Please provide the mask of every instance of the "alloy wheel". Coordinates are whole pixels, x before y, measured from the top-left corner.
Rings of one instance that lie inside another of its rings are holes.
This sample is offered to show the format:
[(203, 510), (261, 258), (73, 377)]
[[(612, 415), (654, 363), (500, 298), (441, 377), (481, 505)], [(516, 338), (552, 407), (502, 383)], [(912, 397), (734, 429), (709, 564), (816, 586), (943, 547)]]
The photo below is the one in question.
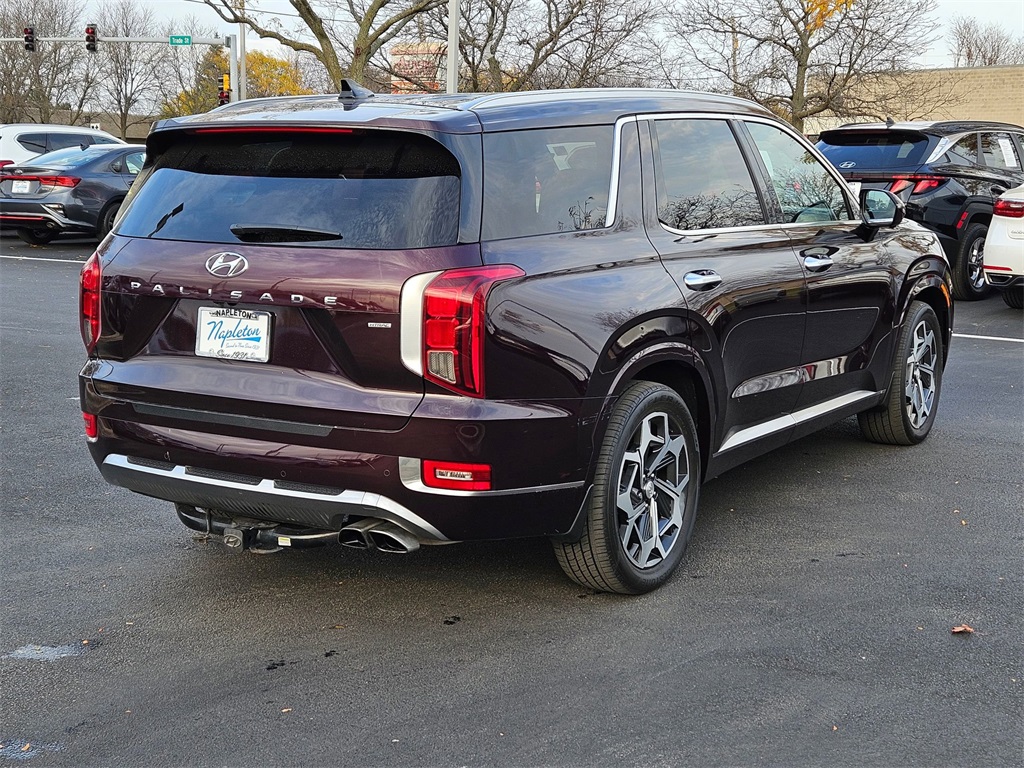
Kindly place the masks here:
[(657, 411), (646, 415), (631, 437), (620, 466), (616, 500), (618, 535), (623, 551), (632, 563), (642, 569), (652, 568), (663, 561), (681, 537), (686, 500), (685, 492), (689, 479), (686, 441), (681, 428), (668, 413)]
[(927, 421), (932, 411), (935, 402), (937, 387), (935, 376), (935, 368), (938, 363), (935, 334), (926, 321), (922, 320), (914, 328), (910, 352), (906, 362), (906, 377), (905, 402), (907, 415), (912, 426), (919, 430)]
[(972, 287), (976, 290), (981, 290), (985, 285), (983, 269), (984, 255), (984, 245), (985, 241), (984, 236), (976, 239), (971, 245), (968, 253), (967, 262), (967, 271), (968, 279)]

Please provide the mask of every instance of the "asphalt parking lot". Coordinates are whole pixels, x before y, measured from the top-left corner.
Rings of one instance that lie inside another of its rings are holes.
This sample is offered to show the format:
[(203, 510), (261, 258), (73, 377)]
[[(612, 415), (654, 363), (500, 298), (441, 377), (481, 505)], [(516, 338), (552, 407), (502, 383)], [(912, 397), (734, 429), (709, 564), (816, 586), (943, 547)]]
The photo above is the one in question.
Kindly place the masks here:
[(3, 540), (0, 549), (0, 763), (37, 766), (623, 766), (1019, 766), (1024, 764), (1024, 489), (1024, 319), (997, 298), (960, 305), (935, 428), (926, 443), (910, 449), (863, 442), (852, 419), (730, 472), (705, 486), (692, 546), (675, 580), (654, 594), (630, 598), (590, 593), (565, 579), (545, 541), (462, 544), (389, 557), (333, 548), (266, 556), (240, 555), (195, 539), (176, 519), (170, 505), (105, 485), (91, 462), (82, 435), (76, 376), (85, 357), (77, 327), (77, 267), (95, 244), (77, 239), (34, 248), (4, 236), (0, 245), (0, 371)]

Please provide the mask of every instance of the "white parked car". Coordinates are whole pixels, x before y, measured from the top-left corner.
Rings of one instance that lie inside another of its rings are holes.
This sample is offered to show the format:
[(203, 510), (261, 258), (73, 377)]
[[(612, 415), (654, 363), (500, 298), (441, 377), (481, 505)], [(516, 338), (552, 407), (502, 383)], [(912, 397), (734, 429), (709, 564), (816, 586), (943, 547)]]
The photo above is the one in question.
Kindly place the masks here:
[(1019, 309), (1024, 308), (1024, 184), (1006, 191), (995, 201), (992, 218), (985, 240), (983, 269), (986, 283), (1000, 290), (1006, 305)]
[(96, 144), (124, 144), (127, 143), (106, 132), (85, 127), (50, 124), (23, 123), (21, 124), (0, 124), (0, 167), (26, 161), (44, 153), (72, 146), (88, 146)]

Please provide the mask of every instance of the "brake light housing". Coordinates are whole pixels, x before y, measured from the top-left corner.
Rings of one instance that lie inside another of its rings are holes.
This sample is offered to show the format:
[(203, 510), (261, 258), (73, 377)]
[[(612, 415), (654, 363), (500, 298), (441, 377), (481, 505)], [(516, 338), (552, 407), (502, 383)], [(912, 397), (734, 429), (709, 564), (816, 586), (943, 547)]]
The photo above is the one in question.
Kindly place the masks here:
[(37, 175), (20, 175), (6, 174), (0, 176), (0, 182), (9, 180), (34, 181), (38, 182), (40, 192), (49, 190), (55, 187), (72, 188), (78, 185), (82, 181), (78, 177), (58, 175), (49, 175), (45, 176)]
[(949, 179), (939, 176), (933, 176), (917, 174), (901, 174), (894, 176), (894, 180), (890, 188), (890, 192), (897, 194), (912, 186), (911, 195), (921, 194), (932, 190), (941, 186)]
[(488, 293), (497, 282), (525, 275), (524, 271), (514, 265), (492, 265), (480, 267), (462, 268), (445, 271), (433, 278), (425, 287), (422, 299), (422, 371), (424, 378), (454, 392), (472, 397), (481, 398), (485, 396), (483, 363), (486, 316), (486, 301)]
[(92, 354), (100, 334), (101, 326), (101, 292), (102, 272), (99, 254), (94, 252), (84, 265), (80, 277), (80, 324), (82, 338), (88, 353)]
[(1024, 201), (997, 198), (994, 204), (993, 215), (1009, 218), (1024, 218)]

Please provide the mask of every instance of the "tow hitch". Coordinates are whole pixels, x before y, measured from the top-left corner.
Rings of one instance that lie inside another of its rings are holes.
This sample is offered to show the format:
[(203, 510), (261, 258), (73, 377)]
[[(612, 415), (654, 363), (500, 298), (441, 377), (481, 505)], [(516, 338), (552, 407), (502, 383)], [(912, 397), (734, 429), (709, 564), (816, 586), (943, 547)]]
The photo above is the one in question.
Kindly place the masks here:
[(337, 540), (338, 532), (297, 528), (266, 521), (249, 518), (237, 518), (227, 519), (215, 516), (211, 511), (182, 504), (175, 504), (177, 514), (181, 522), (187, 527), (202, 534), (204, 538), (218, 536), (227, 547), (237, 552), (250, 551), (257, 554), (267, 554), (280, 551), (285, 548), (295, 549), (321, 546), (329, 541)]

